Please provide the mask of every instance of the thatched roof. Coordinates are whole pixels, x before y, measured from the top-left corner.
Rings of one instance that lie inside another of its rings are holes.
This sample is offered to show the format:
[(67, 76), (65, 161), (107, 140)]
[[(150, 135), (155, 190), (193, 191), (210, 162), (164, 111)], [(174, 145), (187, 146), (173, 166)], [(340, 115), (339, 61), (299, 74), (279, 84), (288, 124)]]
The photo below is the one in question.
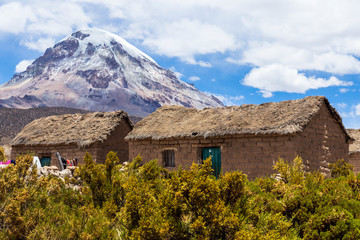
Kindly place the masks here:
[(347, 131), (351, 138), (355, 139), (354, 140), (349, 146), (349, 152), (360, 152), (360, 129), (347, 129)]
[(151, 139), (155, 140), (180, 138), (213, 137), (235, 135), (281, 135), (294, 134), (302, 131), (309, 122), (318, 112), (321, 106), (325, 104), (338, 123), (344, 131), (347, 137), (349, 138), (342, 123), (342, 119), (335, 109), (331, 106), (326, 98), (322, 96), (317, 96), (313, 97), (308, 97), (298, 100), (292, 100), (273, 103), (266, 103), (258, 105), (248, 104), (237, 106), (218, 108), (209, 108), (200, 110), (178, 106), (165, 106), (160, 108), (136, 124), (132, 132), (129, 133), (125, 140), (132, 140)]
[(69, 114), (57, 116), (44, 117), (33, 121), (24, 127), (22, 131), (13, 139), (12, 146), (26, 145), (27, 146), (43, 145), (50, 146), (48, 145), (69, 144), (75, 143), (80, 147), (85, 147), (97, 142), (103, 142), (120, 123), (124, 119), (129, 125), (131, 129), (133, 126), (126, 112), (122, 111), (117, 111), (115, 112), (99, 112), (84, 114)]

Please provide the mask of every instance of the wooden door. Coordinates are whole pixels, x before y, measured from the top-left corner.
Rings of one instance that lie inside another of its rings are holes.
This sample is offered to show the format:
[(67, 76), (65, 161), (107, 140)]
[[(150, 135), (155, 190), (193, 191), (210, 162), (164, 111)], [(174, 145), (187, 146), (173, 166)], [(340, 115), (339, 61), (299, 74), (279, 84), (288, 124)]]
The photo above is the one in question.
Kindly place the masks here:
[(213, 173), (216, 177), (216, 178), (220, 175), (221, 167), (221, 152), (220, 147), (208, 147), (202, 149), (202, 159), (205, 160), (209, 157), (211, 156), (212, 166), (212, 167), (214, 171)]

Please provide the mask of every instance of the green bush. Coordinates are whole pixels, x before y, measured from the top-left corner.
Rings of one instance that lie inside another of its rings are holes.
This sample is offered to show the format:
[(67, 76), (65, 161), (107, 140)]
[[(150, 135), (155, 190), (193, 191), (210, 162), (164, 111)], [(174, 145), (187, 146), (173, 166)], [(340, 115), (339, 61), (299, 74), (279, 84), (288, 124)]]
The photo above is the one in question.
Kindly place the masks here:
[(5, 151), (3, 147), (1, 145), (0, 148), (0, 162), (5, 162), (6, 160)]
[(331, 176), (334, 177), (347, 176), (351, 174), (353, 169), (353, 166), (350, 164), (345, 162), (344, 159), (340, 159), (335, 163), (328, 164), (331, 171)]
[[(19, 156), (16, 166), (10, 165), (0, 172), (0, 239), (360, 239), (360, 177), (346, 171), (351, 169), (341, 162), (333, 167), (336, 178), (325, 179), (319, 172), (309, 173), (304, 171), (301, 158), (296, 158), (290, 164), (280, 159), (274, 166), (278, 175), (250, 180), (242, 172), (229, 172), (222, 175), (217, 179), (212, 175), (211, 160), (207, 158), (202, 165), (194, 164), (188, 169), (180, 169), (170, 172), (165, 169), (155, 160), (144, 163), (139, 155), (127, 166), (121, 165), (116, 153), (110, 151), (104, 164), (95, 163), (89, 153), (84, 156), (84, 164), (80, 164), (74, 174), (82, 180), (68, 179), (65, 182), (53, 176), (37, 178), (37, 168), (30, 168), (32, 161), (31, 156)], [(82, 182), (81, 190), (72, 190), (70, 183)]]

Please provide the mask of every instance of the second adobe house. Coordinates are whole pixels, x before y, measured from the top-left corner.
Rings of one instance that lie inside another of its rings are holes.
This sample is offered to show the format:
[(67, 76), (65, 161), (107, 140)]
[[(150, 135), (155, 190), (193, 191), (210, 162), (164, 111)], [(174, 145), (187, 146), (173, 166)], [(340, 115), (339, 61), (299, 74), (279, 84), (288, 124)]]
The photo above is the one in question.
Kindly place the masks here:
[(133, 125), (127, 113), (123, 111), (116, 111), (114, 112), (98, 112), (83, 114), (71, 114), (52, 116), (42, 118), (35, 120), (24, 127), (20, 133), (13, 139), (12, 144), (11, 158), (15, 160), (18, 155), (29, 153), (39, 157), (42, 166), (55, 166), (60, 167), (56, 154), (58, 152), (62, 157), (72, 159), (78, 159), (79, 163), (83, 163), (83, 158), (86, 152), (89, 152), (96, 161), (103, 164), (109, 151), (114, 151), (118, 153), (118, 156), (121, 161), (127, 161), (129, 155), (128, 150), (128, 143), (124, 141), (124, 137), (132, 130)]
[(201, 110), (176, 106), (163, 106), (136, 124), (133, 130), (125, 138), (129, 143), (129, 159), (133, 158), (140, 154), (145, 161), (157, 158), (166, 167), (170, 169), (177, 168), (178, 166), (189, 167), (193, 162), (200, 163), (208, 157), (212, 155), (212, 162), (215, 175), (219, 175), (221, 171), (241, 170), (251, 178), (265, 176), (271, 174), (274, 162), (281, 158), (287, 161), (291, 161), (297, 156), (301, 156), (308, 171), (318, 170), (326, 174), (330, 172), (327, 166), (341, 158), (348, 162), (349, 150), (349, 144), (352, 140), (344, 128), (340, 115), (330, 104), (327, 98), (320, 96), (311, 96), (301, 99), (256, 105), (250, 104), (213, 109), (209, 108)]
[(360, 129), (347, 129), (347, 131), (349, 134), (353, 139), (353, 140), (349, 147), (349, 163), (353, 166), (353, 170), (356, 174), (360, 172)]

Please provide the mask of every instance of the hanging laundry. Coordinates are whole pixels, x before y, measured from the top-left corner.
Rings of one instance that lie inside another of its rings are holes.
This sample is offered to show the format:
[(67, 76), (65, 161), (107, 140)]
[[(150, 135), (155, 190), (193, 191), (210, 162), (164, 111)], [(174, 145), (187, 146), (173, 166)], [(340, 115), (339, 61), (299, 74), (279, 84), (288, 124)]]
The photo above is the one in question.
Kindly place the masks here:
[(38, 156), (34, 156), (33, 159), (33, 165), (36, 165), (38, 169), (39, 168), (41, 167), (41, 165), (40, 161), (38, 157)]

